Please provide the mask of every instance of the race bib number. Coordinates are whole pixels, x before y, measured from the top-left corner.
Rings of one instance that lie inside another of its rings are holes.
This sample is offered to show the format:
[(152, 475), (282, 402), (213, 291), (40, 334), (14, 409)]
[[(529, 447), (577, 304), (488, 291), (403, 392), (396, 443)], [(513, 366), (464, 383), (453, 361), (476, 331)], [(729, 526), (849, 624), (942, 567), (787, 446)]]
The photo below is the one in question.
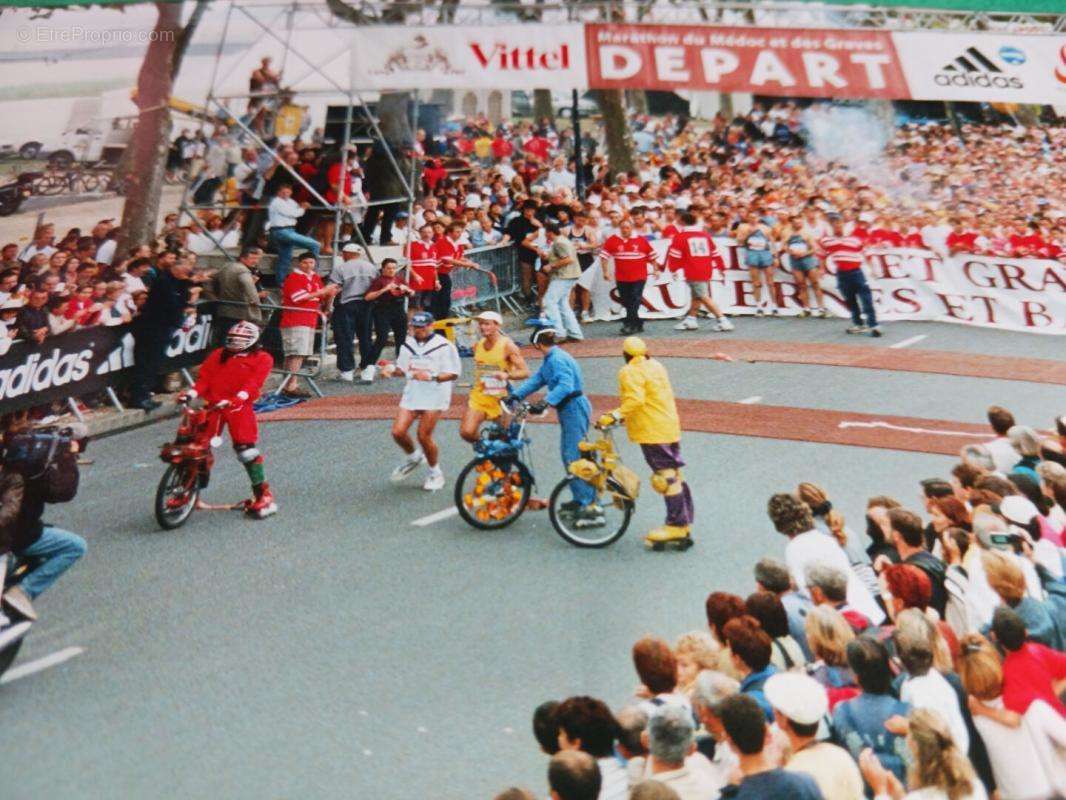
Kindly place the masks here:
[(789, 245), (789, 253), (794, 256), (801, 257), (806, 255), (808, 251), (808, 246), (804, 243), (794, 243)]
[(710, 246), (707, 239), (699, 238), (689, 239), (688, 245), (690, 254), (695, 257), (705, 257), (710, 256)]
[(493, 397), (501, 397), (506, 396), (507, 392), (508, 384), (506, 380), (502, 380), (493, 375), (483, 375), (480, 380), (482, 392), (487, 395)]

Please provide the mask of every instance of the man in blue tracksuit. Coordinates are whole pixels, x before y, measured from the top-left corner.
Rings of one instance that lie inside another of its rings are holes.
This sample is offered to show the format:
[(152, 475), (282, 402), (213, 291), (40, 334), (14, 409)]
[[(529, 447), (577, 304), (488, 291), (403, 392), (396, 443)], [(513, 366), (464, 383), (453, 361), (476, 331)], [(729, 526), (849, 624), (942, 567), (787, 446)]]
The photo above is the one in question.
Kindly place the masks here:
[[(591, 416), (591, 406), (583, 391), (582, 373), (575, 359), (555, 344), (558, 333), (550, 327), (538, 327), (531, 336), (531, 343), (545, 356), (539, 370), (514, 391), (513, 396), (521, 401), (541, 388), (548, 388), (544, 400), (530, 407), (536, 413), (550, 405), (555, 408), (561, 427), (561, 456), (565, 468), (582, 457), (577, 445), (587, 434)], [(595, 504), (596, 495), (593, 486), (574, 477), (570, 485), (573, 501), (562, 505), (561, 511), (573, 517), (575, 527), (596, 527), (606, 524), (602, 508)]]

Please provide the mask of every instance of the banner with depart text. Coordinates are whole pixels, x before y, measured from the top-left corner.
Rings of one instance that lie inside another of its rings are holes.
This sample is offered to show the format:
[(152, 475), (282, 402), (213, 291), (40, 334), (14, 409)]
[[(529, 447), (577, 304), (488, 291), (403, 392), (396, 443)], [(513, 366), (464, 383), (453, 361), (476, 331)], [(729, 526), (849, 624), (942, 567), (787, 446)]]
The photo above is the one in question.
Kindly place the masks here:
[(380, 90), (442, 89), (638, 89), (742, 92), (777, 96), (1066, 104), (1066, 34), (874, 30), (606, 23), (547, 25), (529, 23), (473, 26), (367, 26), (355, 28), (351, 58), (352, 86)]
[[(940, 321), (1018, 331), (1058, 335), (1066, 335), (1066, 264), (1055, 260), (1002, 258), (971, 255), (942, 256), (925, 249), (894, 248), (868, 251), (866, 271), (880, 319), (887, 321)], [(725, 313), (738, 316), (755, 314), (757, 303), (747, 269), (742, 266), (742, 250), (730, 239), (715, 240), (728, 265), (724, 274), (716, 271), (712, 286), (714, 300)], [(644, 292), (641, 316), (650, 319), (678, 318), (685, 314), (692, 296), (680, 274), (665, 272), (659, 279), (650, 276)], [(598, 262), (586, 271), (578, 283), (590, 291), (596, 320), (620, 319), (623, 312), (613, 280), (605, 280)], [(773, 273), (776, 300), (782, 315), (793, 316), (799, 314), (798, 288), (789, 272), (776, 268)], [(831, 262), (821, 280), (831, 315), (844, 318), (850, 315), (835, 282)], [(659, 258), (664, 257), (668, 242), (662, 239), (652, 243)]]

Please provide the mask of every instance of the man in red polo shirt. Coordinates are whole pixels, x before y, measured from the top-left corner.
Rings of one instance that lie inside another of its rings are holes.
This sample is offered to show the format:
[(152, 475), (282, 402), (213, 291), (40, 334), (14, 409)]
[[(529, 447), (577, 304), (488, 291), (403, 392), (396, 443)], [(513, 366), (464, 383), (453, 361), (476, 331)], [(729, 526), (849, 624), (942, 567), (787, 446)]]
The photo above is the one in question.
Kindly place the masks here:
[(438, 263), (433, 225), (427, 222), (419, 230), (419, 239), (411, 242), (407, 254), (410, 264), (407, 284), (416, 292), (411, 298), (409, 309), (412, 313), (418, 310), (430, 310), (435, 294), (441, 287), (438, 275)]
[[(329, 304), (341, 288), (339, 284), (324, 286), (321, 278), (315, 271), (317, 259), (313, 253), (305, 252), (298, 259), (296, 269), (286, 277), (282, 290), (282, 310), (279, 325), (285, 358), (284, 365), (287, 373), (295, 373), (300, 369), (305, 358), (313, 354), (315, 333), (319, 320), (319, 311)], [(290, 374), (280, 389), (282, 394), (290, 397), (303, 398), (310, 397), (310, 393), (300, 387), (297, 378)]]
[(445, 234), (434, 243), (434, 255), (436, 259), (436, 278), (438, 287), (433, 296), (430, 310), (436, 320), (442, 320), (450, 317), (450, 308), (452, 285), (450, 274), (454, 268), (478, 268), (474, 262), (464, 257), (464, 246), (458, 242), (463, 232), (463, 225), (454, 222), (447, 229)]
[(687, 211), (681, 214), (680, 221), (683, 228), (673, 237), (667, 256), (667, 268), (673, 271), (681, 269), (691, 291), (691, 304), (685, 319), (675, 326), (675, 330), (698, 330), (697, 313), (700, 306), (706, 308), (717, 320), (715, 330), (722, 332), (732, 331), (734, 327), (712, 300), (711, 280), (714, 269), (724, 271), (724, 263), (710, 235), (698, 224), (695, 214)]
[(952, 231), (947, 237), (945, 242), (949, 255), (954, 255), (958, 253), (967, 254), (974, 254), (978, 251), (977, 242), (978, 234), (974, 231), (967, 231), (961, 219), (957, 219), (954, 224)]
[[(838, 289), (843, 296), (851, 314), (853, 325), (846, 330), (850, 334), (868, 333), (876, 338), (882, 335), (877, 320), (872, 295), (862, 268), (864, 261), (864, 245), (862, 239), (845, 233), (845, 222), (839, 213), (830, 213), (828, 218), (832, 227), (832, 234), (821, 238), (818, 243), (827, 267), (835, 268)], [(863, 325), (863, 312), (866, 316), (867, 324)]]
[(551, 146), (550, 141), (537, 130), (531, 138), (524, 143), (523, 149), (527, 156), (533, 158), (542, 163), (547, 162)]
[[(620, 222), (619, 233), (608, 238), (602, 248), (603, 252), (613, 260), (615, 271), (615, 281), (620, 301), (625, 309), (625, 318), (621, 331), (622, 336), (643, 332), (643, 324), (639, 314), (644, 289), (650, 265), (654, 255), (653, 249), (644, 236), (634, 235), (633, 223), (626, 217)], [(610, 281), (610, 276), (605, 262), (601, 262), (604, 279)]]

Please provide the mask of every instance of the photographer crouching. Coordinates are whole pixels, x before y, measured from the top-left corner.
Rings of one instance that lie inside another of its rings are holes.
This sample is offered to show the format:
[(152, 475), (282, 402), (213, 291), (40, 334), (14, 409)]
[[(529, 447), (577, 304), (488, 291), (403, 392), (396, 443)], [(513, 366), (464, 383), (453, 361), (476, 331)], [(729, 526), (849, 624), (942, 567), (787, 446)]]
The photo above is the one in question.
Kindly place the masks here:
[[(3, 608), (8, 606), (30, 621), (36, 618), (32, 602), (86, 553), (87, 545), (82, 537), (42, 521), (46, 504), (68, 502), (77, 492), (79, 477), (77, 455), (87, 443), (87, 432), (82, 425), (74, 424), (61, 428), (33, 429), (26, 413), (13, 413), (5, 420), (3, 440), (3, 462), (0, 468), (0, 586), (6, 587), (0, 607), (0, 625), (4, 625)], [(19, 566), (26, 566), (20, 575)]]

